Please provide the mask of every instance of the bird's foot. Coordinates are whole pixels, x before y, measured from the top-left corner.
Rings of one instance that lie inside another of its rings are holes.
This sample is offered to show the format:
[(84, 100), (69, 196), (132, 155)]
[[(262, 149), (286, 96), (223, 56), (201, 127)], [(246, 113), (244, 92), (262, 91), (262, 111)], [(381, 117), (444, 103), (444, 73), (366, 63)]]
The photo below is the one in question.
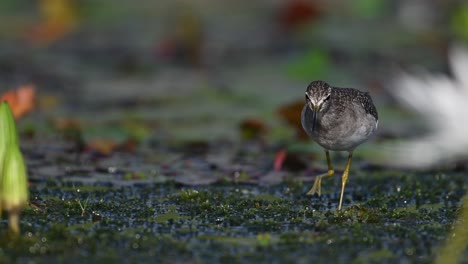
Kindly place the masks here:
[(314, 195), (316, 192), (320, 198), (321, 194), (321, 181), (323, 176), (328, 175), (326, 174), (324, 175), (320, 175), (316, 177), (314, 184), (310, 190), (308, 191), (306, 195)]

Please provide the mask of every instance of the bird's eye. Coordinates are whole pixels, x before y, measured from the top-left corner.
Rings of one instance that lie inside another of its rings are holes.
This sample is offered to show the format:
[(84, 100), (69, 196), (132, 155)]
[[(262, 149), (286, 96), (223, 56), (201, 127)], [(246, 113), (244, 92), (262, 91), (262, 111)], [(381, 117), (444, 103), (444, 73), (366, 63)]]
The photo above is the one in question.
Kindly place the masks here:
[(324, 101), (328, 101), (330, 99), (330, 95), (328, 95), (325, 99)]
[(309, 101), (309, 97), (307, 93), (306, 92), (305, 97), (306, 101)]

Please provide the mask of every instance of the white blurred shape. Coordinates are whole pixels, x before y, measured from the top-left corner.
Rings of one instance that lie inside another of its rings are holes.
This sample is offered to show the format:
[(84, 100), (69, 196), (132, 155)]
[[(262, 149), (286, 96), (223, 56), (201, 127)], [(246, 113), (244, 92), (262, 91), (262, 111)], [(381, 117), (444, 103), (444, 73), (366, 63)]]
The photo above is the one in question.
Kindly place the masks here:
[(418, 113), (427, 121), (431, 129), (430, 134), (417, 139), (401, 143), (395, 146), (385, 147), (384, 151), (390, 159), (396, 165), (410, 167), (428, 167), (468, 157), (468, 49), (458, 46), (451, 50), (449, 59), (455, 80), (443, 75), (433, 75), (426, 73), (419, 76), (414, 76), (407, 74), (401, 74), (394, 85), (393, 93), (398, 100)]

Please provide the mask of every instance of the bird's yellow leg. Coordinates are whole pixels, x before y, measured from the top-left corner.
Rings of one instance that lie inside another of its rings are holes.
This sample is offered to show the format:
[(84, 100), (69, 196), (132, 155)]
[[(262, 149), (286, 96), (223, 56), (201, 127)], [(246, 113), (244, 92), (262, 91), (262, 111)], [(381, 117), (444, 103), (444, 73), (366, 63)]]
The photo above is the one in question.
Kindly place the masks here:
[(331, 163), (329, 151), (327, 149), (326, 154), (327, 161), (328, 167), (328, 172), (317, 176), (316, 177), (314, 184), (311, 189), (307, 192), (307, 195), (312, 195), (316, 193), (319, 195), (317, 196), (321, 196), (321, 181), (323, 177), (330, 177), (334, 175), (334, 171)]
[(342, 178), (342, 187), (341, 191), (339, 204), (338, 209), (339, 212), (341, 210), (343, 198), (345, 186), (348, 180), (349, 171), (352, 158), (352, 152), (350, 152), (348, 158), (347, 164), (343, 173)]

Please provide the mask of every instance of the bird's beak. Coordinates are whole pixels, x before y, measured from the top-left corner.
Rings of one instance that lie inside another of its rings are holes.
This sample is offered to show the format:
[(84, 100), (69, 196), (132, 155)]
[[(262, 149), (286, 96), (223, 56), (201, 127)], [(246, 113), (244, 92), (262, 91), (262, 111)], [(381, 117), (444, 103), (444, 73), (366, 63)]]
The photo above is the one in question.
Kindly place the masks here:
[(311, 108), (312, 112), (312, 131), (315, 131), (317, 127), (317, 115), (319, 111), (318, 107), (317, 106), (313, 106), (315, 107)]
[(317, 128), (317, 115), (318, 109), (319, 108), (315, 107), (312, 110), (312, 131), (315, 131)]

